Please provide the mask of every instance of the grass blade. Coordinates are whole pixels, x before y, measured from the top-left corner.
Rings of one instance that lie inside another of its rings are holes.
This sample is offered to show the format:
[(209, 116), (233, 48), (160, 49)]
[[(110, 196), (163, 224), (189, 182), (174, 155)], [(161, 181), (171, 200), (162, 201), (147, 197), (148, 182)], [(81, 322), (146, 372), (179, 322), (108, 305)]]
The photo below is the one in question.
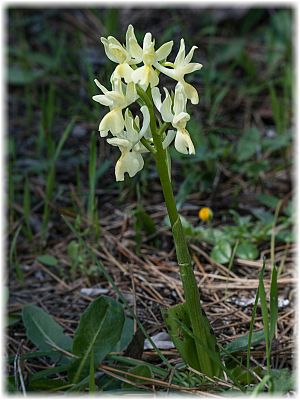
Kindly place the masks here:
[(277, 269), (275, 265), (273, 265), (271, 278), (270, 297), (270, 333), (269, 331), (270, 337), (270, 346), (275, 335), (277, 322), (278, 314), (278, 295), (277, 274)]
[(260, 299), (262, 316), (264, 333), (265, 335), (266, 348), (266, 352), (267, 366), (268, 372), (270, 372), (270, 342), (269, 321), (269, 317), (268, 308), (265, 289), (263, 277), (264, 275), (264, 268), (263, 268), (260, 273), (259, 278), (259, 285), (258, 290)]
[[(247, 355), (247, 359), (246, 366), (249, 371), (250, 369), (250, 355), (252, 339), (253, 331), (254, 327), (254, 323), (256, 315), (258, 302), (259, 296), (259, 291), (257, 290), (254, 304), (251, 317), (249, 332), (248, 341)], [(265, 258), (263, 261), (262, 271), (266, 270), (265, 269)]]
[(16, 249), (17, 240), (22, 227), (22, 225), (20, 225), (17, 229), (14, 235), (12, 240), (9, 255), (9, 259), (10, 265), (12, 268), (14, 261), (15, 263), (16, 275), (18, 282), (22, 285), (24, 285), (24, 275), (22, 270), (20, 267), (18, 260)]

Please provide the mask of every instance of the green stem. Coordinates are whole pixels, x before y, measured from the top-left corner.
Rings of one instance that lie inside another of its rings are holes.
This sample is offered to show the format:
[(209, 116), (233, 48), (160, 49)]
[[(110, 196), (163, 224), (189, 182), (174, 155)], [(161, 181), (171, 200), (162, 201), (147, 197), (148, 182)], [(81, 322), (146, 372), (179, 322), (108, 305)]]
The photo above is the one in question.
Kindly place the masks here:
[(181, 221), (177, 209), (171, 182), (169, 177), (167, 161), (167, 154), (162, 145), (162, 134), (168, 125), (163, 125), (158, 131), (157, 129), (153, 104), (146, 93), (140, 89), (138, 92), (140, 96), (145, 102), (149, 110), (150, 116), (150, 123), (154, 145), (156, 149), (155, 159), (158, 172), (171, 225), (183, 288), (185, 300), (191, 323), (193, 334), (201, 341), (201, 346), (196, 344), (198, 357), (202, 372), (212, 377), (216, 374), (216, 368), (213, 361), (203, 349), (210, 348), (210, 339), (211, 333), (204, 322), (204, 316), (201, 307), (199, 292), (193, 269), (192, 262)]
[(144, 138), (140, 138), (142, 139), (140, 140), (143, 145), (153, 154), (157, 153), (156, 152), (155, 148), (149, 143), (147, 139), (143, 137)]

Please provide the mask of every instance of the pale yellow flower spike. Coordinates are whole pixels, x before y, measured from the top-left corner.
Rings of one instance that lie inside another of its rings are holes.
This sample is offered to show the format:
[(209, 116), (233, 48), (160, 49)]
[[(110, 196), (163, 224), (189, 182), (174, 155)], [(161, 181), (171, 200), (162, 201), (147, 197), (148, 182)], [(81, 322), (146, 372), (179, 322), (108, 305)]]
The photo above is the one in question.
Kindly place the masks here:
[[(138, 115), (133, 116), (128, 107), (139, 99), (138, 93), (142, 96), (140, 88), (146, 91), (150, 84), (152, 97), (150, 95), (147, 101), (152, 101), (159, 112), (163, 121), (168, 124), (162, 136), (162, 146), (165, 150), (173, 141), (177, 151), (186, 154), (195, 154), (195, 148), (186, 126), (190, 118), (186, 108), (188, 99), (195, 105), (199, 102), (197, 90), (191, 85), (185, 81), (185, 75), (201, 69), (202, 65), (198, 63), (191, 63), (196, 46), (192, 47), (186, 56), (185, 43), (181, 38), (179, 51), (173, 63), (166, 61), (173, 47), (173, 41), (166, 42), (157, 50), (155, 50), (155, 40), (150, 32), (145, 34), (141, 48), (135, 36), (133, 25), (129, 25), (126, 32), (125, 46), (112, 36), (102, 37), (101, 41), (108, 58), (117, 65), (110, 79), (112, 87), (109, 91), (98, 80), (94, 81), (103, 94), (93, 96), (93, 100), (105, 106), (109, 107), (109, 111), (104, 115), (99, 125), (100, 137), (106, 137), (110, 132), (113, 136), (107, 139), (108, 143), (119, 148), (121, 155), (115, 166), (116, 181), (124, 180), (124, 176), (127, 172), (131, 178), (143, 168), (144, 162), (142, 154), (148, 151), (154, 152), (158, 150), (154, 146), (153, 133), (150, 128), (150, 116), (146, 100), (141, 97), (140, 101), (143, 105), (140, 109), (143, 115), (143, 125), (140, 130)], [(164, 88), (165, 95), (163, 102), (158, 86), (160, 72), (177, 81), (175, 88), (175, 95), (170, 95), (168, 90)]]

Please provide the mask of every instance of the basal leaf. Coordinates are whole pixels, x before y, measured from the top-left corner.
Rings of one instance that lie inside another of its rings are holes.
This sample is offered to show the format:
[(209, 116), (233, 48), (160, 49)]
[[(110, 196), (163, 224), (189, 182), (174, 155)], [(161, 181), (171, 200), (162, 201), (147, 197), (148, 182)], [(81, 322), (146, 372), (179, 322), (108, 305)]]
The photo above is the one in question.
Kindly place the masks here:
[(127, 348), (127, 347), (131, 341), (134, 335), (134, 322), (132, 318), (126, 317), (124, 322), (123, 329), (121, 335), (121, 337), (119, 341), (113, 349), (113, 351), (118, 352), (120, 352)]
[(75, 333), (73, 344), (73, 353), (80, 358), (74, 361), (70, 371), (70, 377), (74, 384), (89, 375), (90, 366), (89, 364), (91, 351), (94, 353), (94, 361), (95, 367), (99, 365), (106, 355), (113, 350), (115, 346), (120, 340), (125, 318), (123, 308), (115, 301), (105, 296), (101, 296), (91, 303), (81, 317), (79, 325)]
[[(59, 348), (70, 351), (72, 343), (72, 339), (63, 333), (63, 328), (48, 314), (42, 309), (34, 305), (27, 305), (23, 308), (22, 317), (26, 332), (27, 337), (42, 351), (56, 350), (54, 349)], [(60, 358), (60, 354), (51, 357), (56, 361)]]
[[(201, 326), (203, 341), (200, 340), (200, 333), (197, 337), (193, 332), (189, 314), (185, 302), (164, 310), (162, 312), (167, 328), (172, 340), (184, 361), (193, 368), (201, 372), (207, 373), (208, 368), (212, 369), (212, 376), (220, 376), (221, 370), (221, 363), (220, 356), (215, 336), (212, 330), (208, 318), (202, 309)], [(212, 361), (212, 364), (207, 365), (207, 359), (203, 356), (207, 354), (209, 362)], [(198, 356), (201, 352), (201, 358)]]
[(163, 316), (169, 333), (172, 339), (172, 340), (184, 361), (193, 368), (197, 370), (201, 370), (199, 362), (197, 355), (197, 350), (195, 342), (193, 338), (185, 332), (182, 328), (177, 322), (180, 321), (190, 330), (192, 329), (191, 324), (185, 304), (179, 304), (162, 311)]

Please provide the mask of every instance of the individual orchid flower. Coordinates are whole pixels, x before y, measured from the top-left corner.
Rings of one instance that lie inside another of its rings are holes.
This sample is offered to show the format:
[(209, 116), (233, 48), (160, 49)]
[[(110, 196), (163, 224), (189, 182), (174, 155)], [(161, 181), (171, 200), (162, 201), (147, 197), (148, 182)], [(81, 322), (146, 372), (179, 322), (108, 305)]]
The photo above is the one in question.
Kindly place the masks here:
[(126, 172), (132, 177), (143, 168), (144, 164), (143, 156), (140, 154), (148, 151), (141, 143), (140, 141), (148, 129), (150, 122), (150, 117), (148, 109), (146, 106), (142, 106), (141, 111), (143, 115), (143, 124), (141, 129), (139, 129), (139, 119), (137, 118), (133, 119), (128, 108), (125, 113), (125, 130), (119, 133), (116, 137), (107, 139), (108, 144), (119, 147), (121, 155), (115, 166), (115, 171), (116, 181), (124, 181), (124, 176)]
[(134, 71), (130, 65), (138, 63), (134, 58), (133, 59), (128, 49), (130, 48), (129, 41), (136, 42), (134, 31), (132, 25), (129, 25), (126, 34), (126, 48), (115, 38), (112, 35), (107, 38), (101, 37), (101, 42), (103, 43), (106, 55), (112, 61), (118, 64), (114, 71), (112, 75), (113, 78), (117, 78), (119, 79), (124, 78), (125, 82), (128, 83), (132, 82), (132, 74)]
[(113, 78), (112, 82), (112, 86), (113, 90), (109, 92), (97, 79), (93, 80), (103, 93), (102, 95), (97, 95), (93, 96), (93, 100), (101, 104), (109, 107), (110, 111), (105, 115), (101, 121), (99, 126), (100, 136), (103, 137), (107, 136), (109, 131), (114, 135), (116, 135), (124, 129), (125, 122), (123, 117), (122, 110), (137, 100), (138, 97), (136, 91), (134, 83), (130, 83), (127, 85), (123, 84), (120, 79)]
[(185, 44), (184, 39), (181, 39), (180, 46), (178, 53), (173, 64), (168, 62), (164, 64), (173, 68), (168, 68), (164, 66), (157, 62), (153, 65), (161, 72), (175, 80), (177, 80), (179, 85), (181, 84), (185, 93), (186, 97), (191, 100), (192, 104), (198, 104), (199, 100), (198, 94), (196, 89), (192, 85), (187, 83), (184, 79), (185, 75), (193, 72), (202, 68), (202, 64), (198, 63), (190, 63), (193, 56), (195, 50), (198, 46), (193, 46), (190, 51), (186, 56), (185, 53)]
[(165, 94), (165, 98), (163, 102), (161, 100), (161, 95), (158, 88), (152, 88), (152, 97), (155, 105), (161, 114), (163, 120), (172, 124), (176, 131), (170, 130), (167, 132), (166, 144), (170, 144), (175, 135), (175, 147), (177, 151), (186, 154), (195, 154), (195, 149), (189, 133), (186, 128), (186, 124), (190, 119), (190, 115), (186, 111), (187, 98), (182, 85), (177, 85), (175, 89), (175, 94), (172, 108), (172, 100), (168, 90), (164, 87)]
[(167, 58), (171, 51), (173, 45), (173, 41), (170, 41), (162, 45), (159, 49), (155, 51), (155, 40), (152, 41), (152, 35), (148, 32), (145, 36), (143, 42), (143, 48), (141, 48), (136, 39), (132, 28), (128, 36), (128, 45), (129, 51), (136, 63), (144, 62), (144, 65), (138, 68), (133, 72), (132, 77), (133, 81), (140, 84), (145, 91), (150, 83), (151, 88), (152, 87), (158, 86), (159, 80), (157, 72), (154, 70), (153, 65)]

